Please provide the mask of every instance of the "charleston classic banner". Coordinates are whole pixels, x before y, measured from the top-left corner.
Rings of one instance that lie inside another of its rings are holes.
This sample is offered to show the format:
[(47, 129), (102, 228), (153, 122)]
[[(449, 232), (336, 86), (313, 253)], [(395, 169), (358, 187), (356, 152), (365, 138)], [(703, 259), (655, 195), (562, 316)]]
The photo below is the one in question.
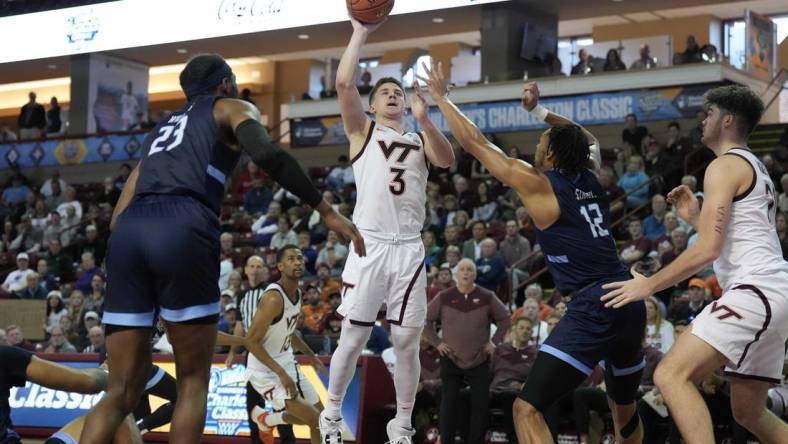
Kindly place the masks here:
[[(664, 120), (694, 117), (697, 111), (702, 108), (704, 92), (718, 85), (712, 84), (694, 86), (591, 94), (579, 96), (553, 97), (543, 99), (539, 102), (550, 110), (566, 116), (582, 125), (591, 125), (623, 123), (627, 114), (634, 113), (640, 121)], [(508, 132), (534, 130), (547, 127), (544, 123), (539, 122), (530, 116), (522, 107), (519, 100), (501, 102), (462, 104), (458, 106), (483, 132)], [(293, 136), (293, 145), (297, 147), (344, 144), (348, 142), (343, 129), (341, 120), (337, 115), (328, 117), (295, 119), (291, 120), (291, 129)], [(448, 128), (436, 107), (430, 109), (430, 117), (443, 132), (448, 133)], [(406, 127), (413, 129), (417, 128), (415, 121), (409, 114), (406, 118)]]
[(51, 140), (22, 143), (8, 143), (0, 144), (0, 171), (14, 165), (24, 168), (44, 166), (71, 165), (98, 162), (133, 160), (139, 159), (141, 146), (146, 133), (135, 133), (137, 134), (98, 136), (77, 139), (65, 139)]

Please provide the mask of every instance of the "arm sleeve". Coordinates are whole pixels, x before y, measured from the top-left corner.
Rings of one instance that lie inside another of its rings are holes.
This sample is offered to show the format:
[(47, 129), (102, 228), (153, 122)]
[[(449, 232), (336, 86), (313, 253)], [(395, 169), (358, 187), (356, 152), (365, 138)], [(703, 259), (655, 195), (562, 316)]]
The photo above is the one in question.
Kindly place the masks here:
[(235, 130), (235, 135), (241, 146), (250, 156), (255, 163), (275, 180), (302, 200), (314, 208), (321, 202), (322, 196), (298, 163), (291, 155), (271, 142), (265, 129), (257, 120), (248, 119), (238, 125)]

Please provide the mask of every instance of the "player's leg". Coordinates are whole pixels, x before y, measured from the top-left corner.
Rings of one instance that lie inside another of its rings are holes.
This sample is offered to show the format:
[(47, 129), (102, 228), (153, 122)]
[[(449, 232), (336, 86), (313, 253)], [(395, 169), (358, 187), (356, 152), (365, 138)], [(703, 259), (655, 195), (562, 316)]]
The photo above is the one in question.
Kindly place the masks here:
[(136, 417), (138, 427), (142, 433), (156, 429), (171, 422), (177, 399), (177, 382), (174, 377), (165, 371), (162, 377), (154, 386), (147, 390), (147, 394), (155, 396), (169, 401), (158, 408), (153, 412), (141, 417)]
[(772, 382), (734, 377), (730, 377), (731, 406), (736, 422), (744, 427), (755, 435), (762, 444), (788, 443), (788, 425), (766, 408), (767, 390), (772, 386)]
[(258, 411), (254, 409), (259, 408), (258, 416), (263, 410), (265, 406), (265, 402), (260, 394), (255, 389), (250, 381), (247, 381), (246, 386), (246, 404), (248, 417), (248, 421), (250, 429), (250, 438), (253, 444), (261, 444), (258, 427), (255, 421), (255, 415)]
[(404, 327), (391, 325), (391, 338), (395, 353), (397, 363), (394, 370), (394, 384), (396, 392), (396, 399), (397, 411), (393, 422), (396, 427), (407, 429), (412, 429), (411, 420), (420, 374), (420, 363), (419, 359), (420, 339), (422, 331), (422, 327)]
[[(78, 439), (74, 438), (79, 436), (84, 428), (85, 416), (81, 416), (73, 420), (64, 426), (57, 432), (44, 441), (44, 444), (76, 444)], [(119, 428), (111, 442), (114, 444), (144, 444), (141, 436), (135, 425), (133, 416), (129, 415), (125, 419)]]
[(338, 345), (331, 358), (329, 379), (328, 398), (326, 407), (322, 415), (336, 421), (342, 417), (341, 411), (343, 399), (355, 372), (358, 359), (369, 339), (372, 329), (372, 325), (357, 325), (349, 318), (345, 318), (342, 323), (342, 328)]
[(97, 393), (103, 390), (107, 387), (108, 376), (107, 372), (100, 368), (80, 369), (70, 367), (42, 359), (32, 355), (25, 371), (26, 375), (26, 379), (48, 388), (69, 392), (86, 393)]
[[(285, 421), (292, 424), (301, 424), (310, 427), (310, 438), (311, 444), (320, 444), (319, 418), (320, 412), (313, 405), (301, 398), (294, 398), (285, 401), (286, 409), (288, 415), (285, 416)], [(289, 419), (295, 419), (291, 422)]]
[(170, 443), (198, 443), (203, 432), (207, 402), (207, 396), (212, 358), (215, 345), (217, 324), (218, 320), (217, 315), (210, 315), (203, 318), (178, 323), (166, 321), (166, 326), (169, 339), (174, 351), (178, 386), (178, 398), (173, 415), (170, 436)]
[(685, 440), (688, 444), (713, 443), (714, 439), (710, 415), (703, 399), (696, 388), (697, 383), (725, 363), (727, 359), (713, 347), (688, 331), (681, 335), (668, 352), (658, 366), (654, 374), (654, 380), (668, 407), (672, 417)]

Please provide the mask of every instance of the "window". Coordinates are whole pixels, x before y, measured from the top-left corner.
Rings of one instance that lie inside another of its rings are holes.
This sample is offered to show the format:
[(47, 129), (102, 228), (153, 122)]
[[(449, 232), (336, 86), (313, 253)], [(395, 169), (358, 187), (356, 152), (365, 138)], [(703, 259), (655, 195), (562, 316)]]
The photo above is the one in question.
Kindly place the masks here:
[(403, 86), (407, 87), (411, 87), (416, 79), (416, 75), (426, 76), (427, 75), (423, 72), (422, 63), (427, 66), (431, 65), (430, 64), (430, 55), (425, 55), (418, 57), (415, 64), (406, 72), (402, 79)]
[[(723, 39), (724, 45), (724, 56), (728, 59), (730, 64), (739, 69), (744, 69), (746, 57), (745, 55), (746, 45), (745, 24), (744, 20), (732, 20), (725, 22)], [(778, 16), (776, 17), (770, 17), (775, 23), (777, 27), (777, 36), (776, 41), (778, 45), (788, 36), (788, 16)]]

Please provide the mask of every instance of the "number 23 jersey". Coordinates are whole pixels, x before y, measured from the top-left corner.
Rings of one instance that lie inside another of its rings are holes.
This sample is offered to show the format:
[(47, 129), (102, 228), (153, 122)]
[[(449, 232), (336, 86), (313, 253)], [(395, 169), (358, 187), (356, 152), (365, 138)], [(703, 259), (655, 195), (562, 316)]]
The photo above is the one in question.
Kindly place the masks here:
[(358, 192), (356, 204), (353, 215), (353, 222), (361, 229), (390, 234), (412, 234), (421, 232), (426, 214), (426, 188), (428, 172), (428, 165), (424, 150), (424, 142), (420, 133), (410, 132), (401, 134), (393, 129), (372, 121), (364, 143), (359, 153), (354, 156), (351, 162)]
[(543, 252), (549, 269), (559, 289), (563, 292), (570, 292), (601, 281), (619, 280), (627, 271), (619, 259), (615, 243), (610, 231), (609, 202), (595, 174), (588, 169), (572, 177), (551, 169), (545, 173), (550, 182), (559, 205), (560, 213), (558, 220), (545, 230), (537, 230), (537, 238)]

